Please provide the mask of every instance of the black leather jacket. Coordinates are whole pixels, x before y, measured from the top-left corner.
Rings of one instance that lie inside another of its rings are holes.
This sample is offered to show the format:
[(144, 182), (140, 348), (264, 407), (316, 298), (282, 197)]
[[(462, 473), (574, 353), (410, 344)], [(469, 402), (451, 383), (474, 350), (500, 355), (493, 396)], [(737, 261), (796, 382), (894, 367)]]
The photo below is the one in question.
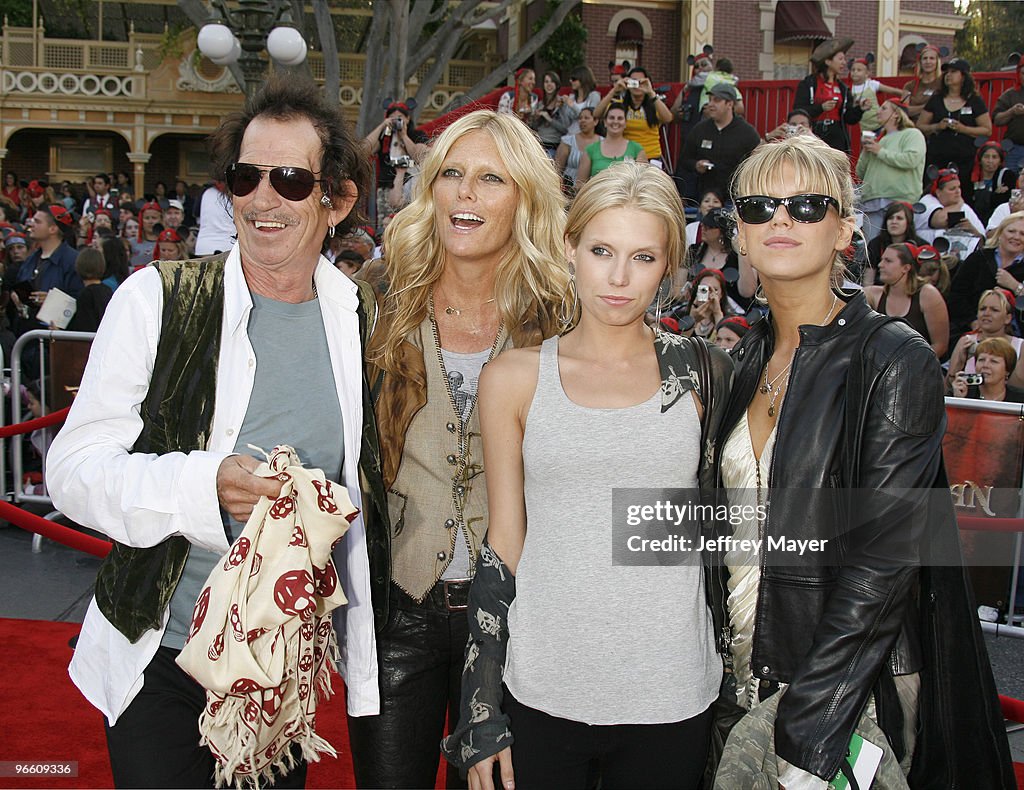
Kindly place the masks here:
[[(802, 539), (829, 539), (826, 550), (798, 558), (763, 549), (751, 667), (761, 682), (763, 698), (781, 683), (790, 684), (779, 706), (775, 735), (778, 756), (826, 780), (834, 776), (845, 755), (849, 739), (883, 667), (898, 675), (921, 669), (920, 646), (908, 611), (918, 578), (918, 545), (926, 525), (925, 500), (942, 467), (941, 442), (946, 422), (939, 362), (925, 341), (903, 325), (886, 326), (893, 355), (878, 359), (871, 343), (864, 353), (865, 371), (877, 380), (875, 396), (863, 405), (859, 489), (921, 492), (882, 503), (871, 497), (868, 511), (844, 521), (832, 494), (852, 484), (844, 479), (847, 372), (853, 355), (874, 321), (862, 293), (842, 295), (847, 304), (829, 325), (801, 327), (785, 400), (780, 412), (769, 480), (770, 493), (763, 535)], [(737, 375), (716, 445), (716, 470), (720, 476), (720, 449), (752, 398), (774, 344), (770, 319), (754, 325), (736, 352)], [(724, 588), (718, 588), (716, 620), (724, 624)], [(858, 524), (842, 535), (837, 523)]]

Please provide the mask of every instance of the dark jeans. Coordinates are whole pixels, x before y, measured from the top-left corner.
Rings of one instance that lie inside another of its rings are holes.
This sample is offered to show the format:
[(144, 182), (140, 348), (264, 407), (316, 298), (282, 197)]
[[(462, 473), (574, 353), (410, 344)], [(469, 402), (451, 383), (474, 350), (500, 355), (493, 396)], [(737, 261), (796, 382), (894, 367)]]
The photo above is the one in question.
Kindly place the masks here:
[[(199, 746), (199, 717), (205, 706), (206, 692), (173, 661), (180, 651), (162, 646), (144, 672), (144, 686), (113, 726), (105, 726), (115, 788), (213, 788), (214, 757), (208, 748)], [(261, 786), (280, 788), (304, 788), (308, 763), (301, 759), (301, 750), (293, 746), (293, 754), (300, 762), (272, 785)]]
[[(446, 607), (443, 584), (438, 582), (421, 605), (393, 585), (391, 591), (389, 621), (377, 641), (381, 702), (381, 715), (347, 718), (357, 787), (362, 788), (434, 788), (446, 715), (450, 717), (453, 728), (458, 720), (462, 669), (468, 634), (466, 610), (450, 610)], [(463, 788), (468, 785), (450, 764), (447, 771), (447, 788)]]
[(587, 770), (593, 759), (598, 761), (602, 790), (696, 790), (701, 784), (710, 737), (711, 708), (696, 716), (679, 722), (659, 724), (592, 725), (552, 716), (519, 703), (505, 688), (503, 709), (509, 717), (514, 740), (512, 754), (516, 789), (584, 790), (593, 786), (593, 772)]

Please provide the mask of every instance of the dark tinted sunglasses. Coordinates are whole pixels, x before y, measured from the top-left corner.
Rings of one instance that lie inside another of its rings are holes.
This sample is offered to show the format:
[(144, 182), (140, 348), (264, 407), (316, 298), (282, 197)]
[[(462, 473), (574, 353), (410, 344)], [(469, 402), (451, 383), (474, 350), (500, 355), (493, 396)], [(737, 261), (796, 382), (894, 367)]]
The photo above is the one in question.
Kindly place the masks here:
[(232, 194), (238, 197), (244, 197), (256, 190), (264, 173), (268, 173), (271, 185), (280, 196), (290, 201), (301, 201), (309, 196), (317, 182), (316, 174), (305, 168), (289, 166), (279, 166), (275, 167), (245, 163), (234, 163), (228, 167), (225, 180)]
[(736, 198), (735, 205), (738, 215), (743, 222), (751, 224), (762, 224), (770, 221), (780, 205), (784, 205), (793, 221), (804, 223), (816, 223), (822, 221), (826, 215), (830, 204), (839, 212), (839, 204), (835, 199), (829, 196), (817, 194), (802, 194), (783, 198), (759, 195)]

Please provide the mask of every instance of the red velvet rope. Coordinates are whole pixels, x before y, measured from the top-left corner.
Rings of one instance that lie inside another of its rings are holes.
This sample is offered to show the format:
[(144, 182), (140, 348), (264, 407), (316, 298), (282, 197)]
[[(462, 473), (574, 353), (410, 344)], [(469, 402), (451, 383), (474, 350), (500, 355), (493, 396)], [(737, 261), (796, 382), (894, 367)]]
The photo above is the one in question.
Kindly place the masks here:
[(82, 533), (26, 511), (10, 503), (0, 500), (0, 517), (19, 527), (31, 532), (37, 533), (54, 541), (75, 549), (102, 558), (111, 550), (111, 543)]
[(29, 433), (35, 430), (52, 426), (63, 422), (68, 414), (70, 406), (60, 410), (44, 416), (13, 425), (0, 427), (0, 439), (5, 438), (9, 438), (16, 435)]

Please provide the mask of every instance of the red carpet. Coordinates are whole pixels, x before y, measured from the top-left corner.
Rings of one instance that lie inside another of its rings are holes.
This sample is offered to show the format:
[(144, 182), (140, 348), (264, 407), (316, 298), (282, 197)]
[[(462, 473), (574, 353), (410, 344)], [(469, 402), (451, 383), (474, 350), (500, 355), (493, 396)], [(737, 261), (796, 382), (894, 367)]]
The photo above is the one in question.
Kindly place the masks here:
[[(0, 734), (0, 761), (78, 761), (78, 777), (13, 778), (0, 776), (0, 788), (111, 788), (112, 782), (103, 728), (103, 717), (81, 695), (66, 673), (74, 651), (67, 644), (81, 629), (77, 623), (6, 619), (0, 618)], [(340, 677), (335, 679), (336, 694), (318, 711), (318, 730), (338, 751), (338, 759), (328, 757), (309, 766), (306, 788), (353, 788), (354, 784)]]

